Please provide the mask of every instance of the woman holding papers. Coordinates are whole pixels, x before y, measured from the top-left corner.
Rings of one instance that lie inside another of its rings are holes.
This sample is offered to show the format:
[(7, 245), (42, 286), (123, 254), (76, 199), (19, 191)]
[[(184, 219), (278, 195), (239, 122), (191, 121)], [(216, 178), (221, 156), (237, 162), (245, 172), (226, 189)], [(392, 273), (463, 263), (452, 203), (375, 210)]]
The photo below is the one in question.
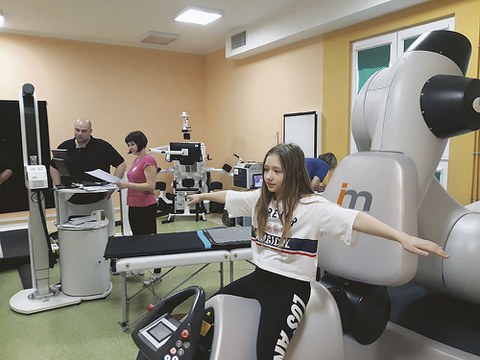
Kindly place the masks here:
[(140, 131), (133, 131), (126, 136), (125, 141), (128, 147), (128, 152), (136, 157), (127, 173), (128, 181), (119, 181), (116, 185), (121, 189), (127, 188), (128, 217), (133, 235), (151, 234), (155, 234), (157, 230), (156, 225), (156, 214), (157, 208), (156, 197), (154, 192), (156, 181), (157, 164), (155, 158), (147, 152), (146, 146), (148, 141), (144, 133)]

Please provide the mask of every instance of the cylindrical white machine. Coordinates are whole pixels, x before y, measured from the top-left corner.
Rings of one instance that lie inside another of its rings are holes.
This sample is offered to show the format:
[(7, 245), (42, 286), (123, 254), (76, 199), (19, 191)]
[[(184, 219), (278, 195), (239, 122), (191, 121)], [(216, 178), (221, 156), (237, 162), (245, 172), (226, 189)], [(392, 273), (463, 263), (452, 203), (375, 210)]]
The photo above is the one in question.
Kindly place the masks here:
[(60, 254), (60, 263), (62, 292), (68, 296), (77, 297), (81, 297), (85, 300), (106, 297), (111, 291), (112, 286), (110, 280), (110, 274), (108, 262), (103, 256), (108, 239), (108, 219), (100, 221), (100, 224), (91, 228), (58, 226), (58, 231)]

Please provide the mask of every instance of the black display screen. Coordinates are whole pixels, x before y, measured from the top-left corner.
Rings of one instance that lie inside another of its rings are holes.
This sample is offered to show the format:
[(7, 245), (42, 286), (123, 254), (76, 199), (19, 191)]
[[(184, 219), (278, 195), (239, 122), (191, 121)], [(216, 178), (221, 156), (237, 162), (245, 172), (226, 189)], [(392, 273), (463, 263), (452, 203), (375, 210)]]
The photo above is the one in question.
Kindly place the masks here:
[(142, 336), (156, 349), (159, 349), (169, 338), (172, 334), (179, 327), (180, 323), (172, 317), (165, 314), (165, 315), (157, 319), (139, 331)]
[(257, 174), (253, 175), (253, 182), (254, 188), (260, 188), (262, 187), (263, 179), (263, 174)]
[(147, 332), (159, 343), (167, 337), (172, 333), (172, 330), (166, 326), (163, 322), (158, 322), (154, 327), (150, 328)]
[(171, 142), (169, 148), (173, 151), (178, 151), (186, 149), (188, 150), (188, 155), (170, 155), (170, 160), (175, 160), (179, 161), (183, 165), (192, 165), (197, 162), (202, 162), (201, 143), (185, 142)]

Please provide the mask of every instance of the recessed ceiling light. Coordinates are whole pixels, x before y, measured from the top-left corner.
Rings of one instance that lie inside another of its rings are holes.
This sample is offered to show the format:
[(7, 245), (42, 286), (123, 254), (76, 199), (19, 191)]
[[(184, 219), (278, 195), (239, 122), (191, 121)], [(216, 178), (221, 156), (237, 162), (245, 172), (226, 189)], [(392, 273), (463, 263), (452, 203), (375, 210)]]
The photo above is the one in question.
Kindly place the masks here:
[(223, 15), (223, 11), (194, 5), (190, 5), (185, 8), (176, 14), (175, 21), (185, 22), (197, 24), (204, 25), (208, 24), (218, 19)]

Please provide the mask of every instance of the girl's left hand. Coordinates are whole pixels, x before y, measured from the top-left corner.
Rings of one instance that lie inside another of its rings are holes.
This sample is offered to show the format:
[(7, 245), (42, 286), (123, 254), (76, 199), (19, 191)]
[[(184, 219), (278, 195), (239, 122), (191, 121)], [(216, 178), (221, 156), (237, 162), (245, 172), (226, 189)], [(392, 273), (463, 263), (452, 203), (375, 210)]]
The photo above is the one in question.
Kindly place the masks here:
[(422, 239), (417, 237), (405, 234), (406, 238), (401, 242), (404, 249), (412, 253), (423, 256), (427, 256), (430, 254), (434, 254), (447, 260), (450, 256), (437, 244), (431, 241)]

